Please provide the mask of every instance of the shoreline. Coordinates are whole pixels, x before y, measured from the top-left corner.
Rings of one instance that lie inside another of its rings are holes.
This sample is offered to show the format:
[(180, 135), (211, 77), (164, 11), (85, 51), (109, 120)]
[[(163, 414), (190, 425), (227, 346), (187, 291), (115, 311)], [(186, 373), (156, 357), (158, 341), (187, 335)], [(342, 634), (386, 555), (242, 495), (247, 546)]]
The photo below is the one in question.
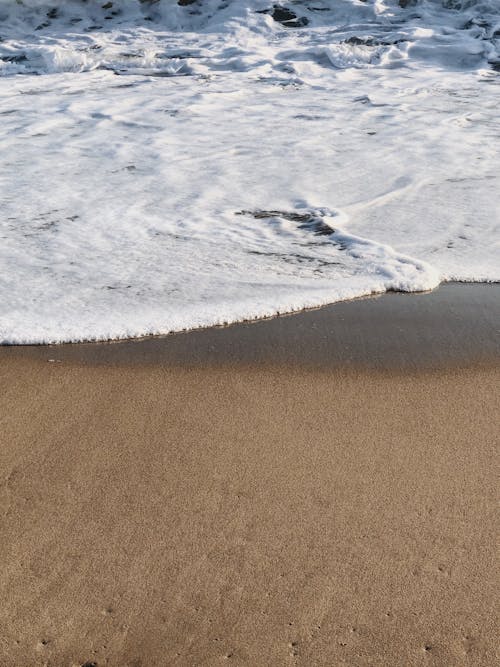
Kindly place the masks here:
[(138, 364), (187, 367), (266, 365), (292, 364), (306, 367), (396, 369), (425, 369), (474, 365), (487, 366), (498, 363), (500, 358), (500, 285), (496, 283), (446, 283), (430, 293), (389, 293), (334, 303), (326, 306), (264, 319), (173, 333), (166, 335), (113, 341), (46, 345), (0, 346), (0, 360), (14, 358), (99, 365), (131, 365)]

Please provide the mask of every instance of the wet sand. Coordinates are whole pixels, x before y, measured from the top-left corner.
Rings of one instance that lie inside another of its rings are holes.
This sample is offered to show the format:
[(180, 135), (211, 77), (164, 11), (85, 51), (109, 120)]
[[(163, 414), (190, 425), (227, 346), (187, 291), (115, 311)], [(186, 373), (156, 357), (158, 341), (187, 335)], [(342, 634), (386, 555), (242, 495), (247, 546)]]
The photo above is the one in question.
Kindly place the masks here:
[(444, 284), (432, 293), (418, 294), (391, 293), (380, 296), (338, 303), (319, 309), (225, 327), (218, 327), (158, 337), (96, 345), (96, 343), (47, 346), (0, 347), (0, 359), (7, 357), (39, 359), (98, 365), (179, 365), (183, 367), (242, 365), (297, 365), (314, 368), (407, 369), (419, 370), (477, 364), (487, 366), (498, 361), (500, 354), (500, 284)]
[[(128, 667), (165, 665), (332, 666), (496, 665), (497, 585), (495, 491), (500, 406), (499, 286), (486, 286), (468, 311), (458, 290), (406, 298), (394, 295), (255, 324), (133, 343), (24, 349), (0, 348), (0, 499), (2, 540), (0, 544), (0, 663), (3, 667), (97, 665)], [(395, 326), (402, 327), (397, 359), (384, 363), (386, 342)], [(429, 357), (419, 352), (426, 337), (438, 341)], [(368, 317), (377, 307), (392, 309), (392, 316)], [(264, 326), (279, 327), (282, 333), (254, 333)], [(451, 345), (451, 332), (462, 332), (462, 344)], [(310, 338), (301, 348), (299, 328)], [(348, 348), (335, 354), (342, 336)], [(359, 324), (349, 339), (348, 327)]]

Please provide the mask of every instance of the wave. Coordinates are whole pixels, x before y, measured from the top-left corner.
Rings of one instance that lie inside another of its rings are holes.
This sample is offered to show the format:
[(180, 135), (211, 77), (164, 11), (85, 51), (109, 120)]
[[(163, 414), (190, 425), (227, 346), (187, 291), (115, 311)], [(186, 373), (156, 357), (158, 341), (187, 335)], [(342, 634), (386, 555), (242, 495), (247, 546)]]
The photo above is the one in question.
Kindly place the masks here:
[(108, 69), (117, 73), (142, 73), (169, 76), (203, 75), (229, 70), (260, 72), (264, 64), (279, 73), (283, 67), (292, 67), (295, 60), (341, 69), (352, 67), (397, 67), (426, 62), (453, 69), (500, 68), (500, 9), (497, 0), (410, 0), (297, 0), (280, 4), (262, 0), (127, 0), (123, 1), (65, 0), (56, 6), (41, 0), (6, 0), (0, 6), (0, 75), (89, 71), (96, 69)]

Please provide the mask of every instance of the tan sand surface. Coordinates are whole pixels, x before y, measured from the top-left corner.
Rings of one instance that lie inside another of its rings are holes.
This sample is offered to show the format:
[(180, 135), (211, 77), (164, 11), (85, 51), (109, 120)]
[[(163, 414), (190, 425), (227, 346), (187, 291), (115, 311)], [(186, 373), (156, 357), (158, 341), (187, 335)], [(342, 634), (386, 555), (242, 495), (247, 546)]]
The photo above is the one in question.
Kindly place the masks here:
[(0, 600), (0, 667), (96, 665), (118, 667), (244, 665), (250, 667), (310, 666), (495, 666), (496, 623), (495, 492), (500, 399), (500, 367), (404, 373), (291, 367), (230, 367), (189, 369), (148, 366), (88, 366), (3, 356), (0, 366)]

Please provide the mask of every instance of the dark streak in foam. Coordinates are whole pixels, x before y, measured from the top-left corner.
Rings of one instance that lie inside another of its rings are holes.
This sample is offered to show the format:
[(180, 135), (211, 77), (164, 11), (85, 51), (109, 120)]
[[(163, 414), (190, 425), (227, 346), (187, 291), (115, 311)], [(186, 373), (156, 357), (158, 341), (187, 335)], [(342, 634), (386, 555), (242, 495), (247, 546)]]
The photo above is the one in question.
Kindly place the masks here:
[(317, 236), (330, 236), (335, 230), (325, 223), (320, 216), (316, 213), (311, 212), (303, 213), (292, 212), (276, 210), (259, 210), (251, 211), (243, 210), (235, 213), (235, 215), (243, 215), (250, 216), (258, 220), (263, 219), (281, 218), (293, 222), (299, 223), (298, 228), (310, 231)]

